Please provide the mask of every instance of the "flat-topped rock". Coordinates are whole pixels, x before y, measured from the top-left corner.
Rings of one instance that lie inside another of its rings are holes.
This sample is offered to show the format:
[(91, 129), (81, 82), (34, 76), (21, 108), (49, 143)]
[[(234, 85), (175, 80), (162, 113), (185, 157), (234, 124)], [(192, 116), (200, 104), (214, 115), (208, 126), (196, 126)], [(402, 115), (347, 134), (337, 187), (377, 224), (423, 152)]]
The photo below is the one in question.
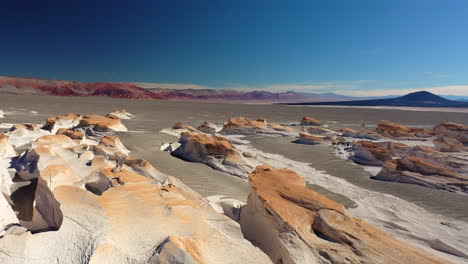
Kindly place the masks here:
[(268, 123), (265, 119), (253, 120), (248, 119), (243, 117), (235, 117), (237, 118), (232, 118), (225, 122), (223, 128), (220, 132), (222, 134), (230, 134), (251, 135), (258, 134), (271, 135), (292, 136), (297, 135), (297, 131), (291, 128), (283, 126), (273, 123)]
[(381, 135), (373, 131), (368, 130), (364, 130), (360, 131), (348, 128), (345, 128), (341, 130), (342, 134), (342, 136), (349, 137), (357, 138), (361, 139), (378, 140), (384, 137), (381, 136)]
[(127, 129), (121, 122), (120, 118), (117, 117), (112, 115), (108, 116), (104, 116), (93, 114), (91, 115), (87, 115), (83, 116), (79, 123), (78, 127), (92, 127), (94, 130), (102, 132), (106, 132), (110, 130), (117, 131), (127, 131)]
[(321, 195), (307, 188), (302, 177), (292, 171), (285, 169), (275, 169), (268, 166), (258, 166), (249, 177), (249, 182), (251, 189), (247, 205), (242, 208), (240, 223), (245, 237), (255, 242), (264, 251), (269, 255), (273, 263), (434, 263), (447, 263), (447, 262), (419, 249), (402, 242), (358, 218), (354, 218), (347, 213), (342, 205), (332, 201)]
[(338, 133), (335, 131), (330, 129), (314, 126), (310, 126), (305, 129), (306, 132), (310, 134), (320, 134), (331, 135), (335, 135)]
[(424, 138), (428, 138), (434, 135), (432, 132), (425, 129), (419, 128), (413, 128), (388, 121), (382, 121), (377, 125), (376, 131), (380, 134), (386, 137), (397, 139), (407, 139)]
[(318, 120), (312, 117), (303, 117), (300, 123), (300, 125), (305, 125), (316, 126), (320, 126), (325, 125), (325, 123)]
[(299, 134), (299, 138), (294, 141), (294, 143), (304, 144), (309, 145), (316, 145), (321, 143), (324, 142), (324, 138), (323, 137), (319, 137), (308, 134), (309, 133), (300, 132)]

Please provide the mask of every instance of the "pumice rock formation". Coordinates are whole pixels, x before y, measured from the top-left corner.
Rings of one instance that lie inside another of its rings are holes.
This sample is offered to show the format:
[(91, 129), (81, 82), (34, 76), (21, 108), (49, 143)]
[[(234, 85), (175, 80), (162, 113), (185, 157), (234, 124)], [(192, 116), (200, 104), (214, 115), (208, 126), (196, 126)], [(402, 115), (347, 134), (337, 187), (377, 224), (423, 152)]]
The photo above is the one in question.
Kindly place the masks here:
[(381, 121), (377, 126), (376, 131), (383, 136), (395, 139), (422, 139), (431, 137), (433, 134), (432, 132), (425, 129), (419, 128), (412, 128), (388, 121)]
[(183, 132), (180, 137), (179, 142), (180, 146), (171, 153), (173, 155), (189, 161), (204, 163), (213, 168), (239, 177), (246, 178), (247, 176), (254, 168), (244, 155), (234, 148), (229, 141), (225, 138), (217, 136), (191, 132)]
[(364, 139), (374, 140), (378, 140), (383, 138), (384, 137), (374, 131), (366, 130), (360, 131), (348, 128), (345, 128), (341, 130), (342, 134), (342, 136), (349, 137)]
[(317, 126), (321, 126), (325, 125), (325, 123), (318, 120), (312, 117), (303, 117), (300, 123), (300, 125), (304, 125)]
[(249, 135), (260, 134), (267, 135), (290, 136), (295, 136), (299, 133), (297, 131), (291, 128), (283, 126), (273, 123), (269, 123), (264, 119), (252, 120), (242, 117), (235, 117), (237, 118), (232, 118), (225, 122), (223, 128), (219, 133), (229, 135), (235, 134), (240, 135)]
[[(239, 224), (214, 210), (205, 199), (186, 186), (176, 178), (163, 174), (145, 160), (134, 158), (117, 137), (106, 134), (122, 127), (119, 119), (93, 115), (82, 117), (78, 126), (58, 129), (57, 134), (32, 126), (19, 126), (11, 132), (25, 131), (1, 136), (0, 149), (4, 149), (1, 165), (0, 198), (0, 264), (25, 263), (41, 264), (50, 263), (188, 263), (195, 264), (214, 263), (268, 263), (272, 260), (243, 237)], [(92, 136), (82, 133), (84, 129), (97, 132)], [(14, 137), (16, 142), (21, 142), (18, 147), (10, 143)], [(23, 134), (27, 139), (19, 140)], [(103, 130), (107, 133), (97, 133)]]
[(117, 110), (115, 111), (110, 113), (106, 116), (111, 116), (109, 115), (115, 116), (121, 119), (130, 119), (134, 117), (134, 115), (130, 113), (125, 110)]
[(274, 263), (281, 263), (285, 264), (294, 263), (395, 263), (449, 263), (417, 248), (413, 247), (394, 238), (388, 234), (357, 218), (350, 216), (341, 204), (336, 203), (317, 193), (306, 188), (304, 180), (294, 172), (286, 169), (277, 169), (267, 166), (259, 166), (252, 173), (249, 178), (251, 189), (247, 205), (242, 208), (240, 222), (245, 237), (252, 241), (266, 252)]
[(311, 135), (307, 133), (301, 132), (299, 135), (298, 139), (295, 140), (294, 143), (310, 145), (316, 145), (321, 143), (324, 142), (324, 138)]
[(457, 140), (466, 146), (468, 146), (468, 126), (465, 125), (448, 122), (444, 122), (435, 126), (433, 130), (436, 135), (455, 138)]

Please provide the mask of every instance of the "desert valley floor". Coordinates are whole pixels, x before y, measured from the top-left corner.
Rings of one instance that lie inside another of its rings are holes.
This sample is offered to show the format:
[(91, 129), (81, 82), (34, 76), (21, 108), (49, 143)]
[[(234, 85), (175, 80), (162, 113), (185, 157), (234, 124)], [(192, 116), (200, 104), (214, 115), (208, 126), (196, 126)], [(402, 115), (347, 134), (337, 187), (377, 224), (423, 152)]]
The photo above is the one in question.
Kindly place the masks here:
[[(269, 123), (275, 123), (299, 130), (302, 117), (313, 117), (325, 123), (326, 129), (374, 129), (383, 119), (413, 128), (432, 130), (434, 126), (442, 122), (450, 122), (468, 125), (468, 113), (461, 112), (433, 111), (331, 107), (316, 107), (280, 105), (228, 104), (115, 99), (97, 97), (81, 98), (15, 95), (0, 95), (0, 109), (4, 111), (4, 118), (0, 119), (1, 132), (7, 132), (13, 124), (44, 124), (47, 118), (70, 113), (83, 115), (92, 114), (102, 115), (124, 109), (135, 116), (121, 121), (129, 131), (116, 133), (132, 157), (143, 158), (163, 173), (173, 176), (204, 197), (220, 196), (233, 198), (246, 203), (251, 189), (247, 180), (200, 163), (186, 161), (173, 155), (162, 146), (179, 141), (178, 133), (171, 133), (174, 124), (179, 123), (196, 128), (207, 120), (220, 128), (231, 117), (244, 117), (254, 120), (264, 118)], [(307, 187), (346, 207), (349, 214), (364, 220), (401, 240), (454, 263), (468, 262), (468, 193), (461, 191), (450, 191), (413, 184), (372, 179), (375, 168), (358, 165), (343, 157), (344, 153), (331, 147), (331, 143), (313, 145), (292, 143), (298, 136), (285, 136), (257, 134), (243, 137), (227, 136), (233, 145), (244, 152), (258, 157), (257, 162), (263, 162), (272, 167), (294, 171), (305, 179)], [(418, 140), (410, 141), (394, 140), (412, 146), (419, 145)]]

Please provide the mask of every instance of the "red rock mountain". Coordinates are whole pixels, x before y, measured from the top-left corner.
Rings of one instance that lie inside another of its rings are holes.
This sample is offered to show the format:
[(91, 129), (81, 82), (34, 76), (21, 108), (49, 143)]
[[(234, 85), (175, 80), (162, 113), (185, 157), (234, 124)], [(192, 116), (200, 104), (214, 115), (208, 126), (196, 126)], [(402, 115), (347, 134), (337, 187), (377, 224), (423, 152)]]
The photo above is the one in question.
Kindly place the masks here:
[(118, 82), (95, 82), (87, 83), (48, 79), (17, 77), (6, 77), (0, 76), (0, 94), (30, 94), (43, 95), (66, 96), (102, 96), (119, 98), (153, 100), (178, 100), (201, 101), (217, 101), (221, 102), (234, 101), (250, 101), (273, 102), (296, 102), (305, 100), (312, 101), (317, 100), (326, 101), (338, 99), (318, 94), (303, 94), (290, 91), (277, 93), (264, 91), (249, 91), (251, 92), (229, 90), (213, 89), (167, 89), (155, 87), (156, 88), (143, 88), (133, 83)]

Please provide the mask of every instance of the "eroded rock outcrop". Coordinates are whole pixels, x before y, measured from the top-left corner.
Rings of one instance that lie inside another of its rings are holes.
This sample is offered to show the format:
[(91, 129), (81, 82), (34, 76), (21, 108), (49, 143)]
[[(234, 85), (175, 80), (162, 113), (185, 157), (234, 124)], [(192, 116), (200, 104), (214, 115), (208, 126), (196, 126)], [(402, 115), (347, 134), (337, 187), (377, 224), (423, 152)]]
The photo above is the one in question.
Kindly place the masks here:
[(433, 162), (426, 158), (410, 155), (403, 158), (385, 162), (380, 172), (375, 177), (376, 179), (388, 181), (393, 181), (416, 184), (428, 187), (440, 189), (455, 192), (463, 192), (468, 193), (468, 176), (462, 174), (451, 169)]
[(69, 114), (61, 116), (51, 117), (47, 119), (46, 123), (42, 128), (42, 129), (50, 131), (54, 134), (60, 129), (63, 128), (68, 129), (76, 126), (80, 123), (81, 117), (78, 115), (73, 114), (69, 113)]
[(412, 128), (388, 121), (382, 121), (377, 125), (376, 131), (380, 134), (386, 137), (397, 139), (404, 139), (402, 140), (411, 139), (418, 139), (416, 138), (422, 139), (431, 137), (433, 134), (432, 132), (422, 128)]
[(337, 132), (333, 130), (320, 127), (314, 126), (309, 126), (311, 127), (307, 127), (305, 131), (310, 134), (319, 134), (332, 135), (336, 135), (337, 133)]
[(90, 115), (87, 115), (83, 116), (79, 123), (77, 127), (80, 128), (91, 128), (96, 131), (103, 132), (108, 132), (109, 130), (118, 131), (127, 131), (127, 129), (121, 122), (120, 118), (117, 117), (112, 115), (107, 116), (103, 116), (94, 114)]
[(134, 115), (130, 113), (125, 110), (117, 110), (115, 111), (114, 111), (108, 114), (107, 116), (111, 116), (109, 115), (115, 116), (121, 119), (130, 119), (134, 117)]
[(234, 134), (247, 135), (262, 134), (267, 135), (271, 135), (292, 136), (297, 135), (297, 131), (291, 128), (283, 126), (273, 123), (269, 123), (264, 119), (252, 120), (242, 117), (238, 117), (236, 118), (232, 118), (225, 122), (223, 128), (220, 132), (222, 134), (227, 134), (231, 135)]
[(361, 220), (348, 215), (343, 206), (313, 191), (306, 188), (304, 180), (298, 175), (292, 171), (284, 169), (276, 169), (266, 166), (258, 166), (249, 178), (251, 189), (247, 205), (242, 208), (240, 221), (242, 230), (247, 238), (253, 241), (269, 255), (273, 263), (438, 263), (447, 263), (447, 262), (402, 242)]
[(312, 117), (303, 117), (300, 123), (300, 125), (304, 125), (317, 126), (321, 126), (325, 125), (325, 123), (318, 120)]
[(468, 126), (460, 124), (449, 122), (444, 122), (435, 126), (433, 130), (436, 135), (438, 135), (455, 138), (456, 139), (466, 146), (468, 146)]
[[(234, 263), (271, 263), (270, 259), (260, 250), (244, 239), (237, 223), (212, 209), (208, 202), (177, 179), (163, 174), (146, 161), (128, 156), (129, 152), (116, 136), (109, 136), (75, 139), (71, 132), (82, 131), (80, 126), (56, 135), (46, 134), (35, 139), (21, 156), (13, 159), (11, 164), (17, 173), (11, 183), (1, 182), (3, 188), (7, 183), (12, 195), (0, 195), (0, 242), (0, 253), (0, 263), (201, 263), (223, 263), (227, 259)], [(85, 125), (109, 127), (102, 123), (91, 116)], [(208, 154), (217, 150), (209, 148)]]
[(362, 141), (358, 141), (351, 149), (352, 155), (348, 158), (354, 162), (361, 165), (376, 166), (382, 166), (385, 161), (392, 160), (394, 156), (400, 156), (409, 151), (410, 147), (406, 145), (401, 143), (391, 142), (380, 142)]
[(185, 132), (181, 134), (179, 141), (180, 146), (171, 153), (173, 155), (189, 161), (204, 163), (215, 169), (244, 178), (246, 178), (248, 174), (253, 168), (248, 162), (246, 157), (237, 151), (226, 138), (213, 135), (189, 132)]
[(208, 134), (213, 134), (217, 132), (217, 127), (214, 123), (205, 121), (201, 125), (197, 127), (197, 130)]
[(324, 142), (325, 141), (323, 137), (319, 137), (311, 135), (307, 133), (302, 132), (300, 133), (299, 134), (299, 138), (294, 141), (294, 143), (304, 144), (309, 145), (316, 145)]
[(360, 131), (348, 128), (345, 128), (341, 130), (342, 134), (342, 136), (349, 137), (364, 139), (377, 140), (383, 138), (381, 135), (375, 132), (368, 130), (366, 130)]
[(433, 140), (434, 145), (437, 150), (444, 152), (464, 152), (462, 151), (468, 152), (468, 146), (466, 146), (460, 141), (455, 137), (447, 137), (441, 136)]

